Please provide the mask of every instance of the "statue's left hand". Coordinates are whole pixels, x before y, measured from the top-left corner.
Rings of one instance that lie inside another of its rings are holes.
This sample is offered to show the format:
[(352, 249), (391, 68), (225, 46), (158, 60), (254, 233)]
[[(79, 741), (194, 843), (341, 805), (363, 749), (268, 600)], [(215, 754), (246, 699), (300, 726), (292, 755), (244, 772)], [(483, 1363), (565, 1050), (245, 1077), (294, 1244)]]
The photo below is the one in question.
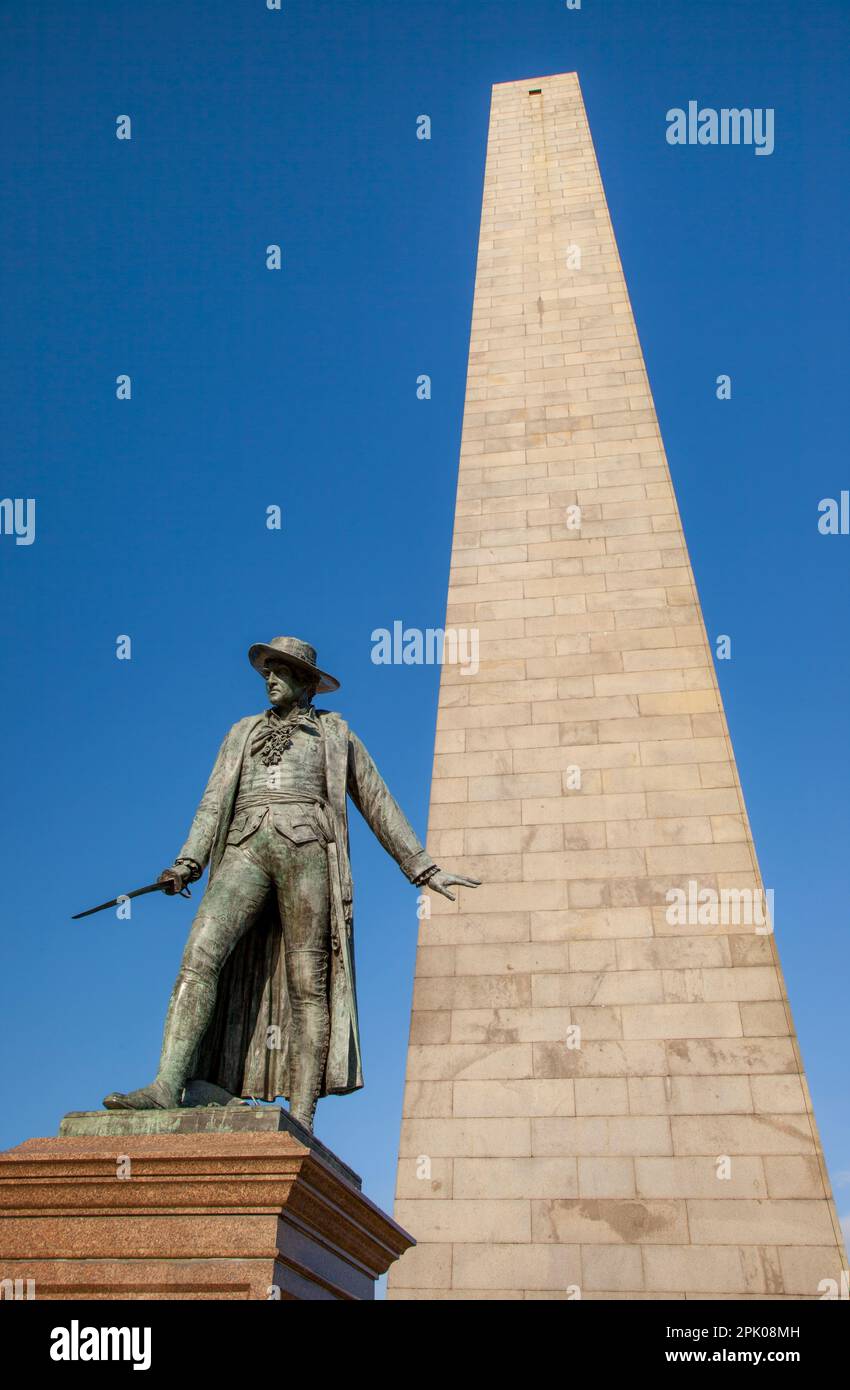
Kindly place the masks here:
[(427, 887), (441, 894), (451, 900), (455, 901), (455, 894), (449, 891), (450, 886), (458, 886), (474, 888), (480, 886), (481, 881), (467, 877), (453, 875), (439, 869), (427, 880)]

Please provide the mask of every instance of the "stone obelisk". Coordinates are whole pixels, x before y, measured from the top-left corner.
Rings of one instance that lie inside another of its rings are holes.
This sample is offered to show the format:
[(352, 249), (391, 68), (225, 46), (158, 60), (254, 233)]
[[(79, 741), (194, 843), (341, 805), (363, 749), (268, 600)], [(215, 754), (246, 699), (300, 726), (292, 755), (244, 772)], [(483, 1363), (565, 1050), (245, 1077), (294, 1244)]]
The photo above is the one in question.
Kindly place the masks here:
[(396, 1218), (419, 1241), (390, 1274), (390, 1298), (821, 1298), (839, 1285), (846, 1262), (694, 581), (577, 77), (567, 74), (497, 85), (493, 90), (446, 628), (478, 629), (481, 669), (442, 668), (428, 848), (485, 883), (451, 904), (436, 900), (420, 929), (399, 1164)]

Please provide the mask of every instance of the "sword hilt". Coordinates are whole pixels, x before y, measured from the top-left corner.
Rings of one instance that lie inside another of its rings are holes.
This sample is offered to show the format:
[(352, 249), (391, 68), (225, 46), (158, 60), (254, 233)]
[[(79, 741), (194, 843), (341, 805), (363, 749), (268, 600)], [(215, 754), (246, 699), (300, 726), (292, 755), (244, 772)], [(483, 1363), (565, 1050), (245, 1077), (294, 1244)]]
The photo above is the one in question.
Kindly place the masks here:
[(191, 898), (191, 893), (187, 885), (180, 887), (178, 880), (171, 869), (166, 869), (160, 875), (158, 881), (162, 886), (162, 890), (166, 895), (171, 896), (179, 895), (187, 898)]

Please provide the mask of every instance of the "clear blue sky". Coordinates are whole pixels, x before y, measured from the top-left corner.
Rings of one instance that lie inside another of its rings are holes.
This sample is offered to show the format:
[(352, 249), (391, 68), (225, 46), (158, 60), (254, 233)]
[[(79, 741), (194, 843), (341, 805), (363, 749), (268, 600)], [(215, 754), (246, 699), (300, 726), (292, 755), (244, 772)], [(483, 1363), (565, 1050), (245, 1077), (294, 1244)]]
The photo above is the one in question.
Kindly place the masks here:
[[(850, 486), (846, 432), (847, 60), (850, 12), (844, 3), (587, 0), (574, 12), (559, 0), (287, 1), (277, 14), (261, 0), (5, 1), (2, 7), (2, 123), (7, 191), (1, 222), (3, 494), (37, 499), (37, 542), (22, 547), (0, 536), (4, 700), (3, 1145), (55, 1132), (61, 1115), (151, 1078), (166, 1002), (194, 905), (148, 898), (125, 925), (106, 914), (72, 925), (69, 914), (157, 874), (179, 848), (222, 735), (236, 718), (263, 707), (262, 687), (244, 658), (248, 643), (288, 631), (311, 640), (344, 688), (325, 704), (350, 718), (421, 833), (425, 831), (438, 670), (373, 666), (369, 633), (378, 625), (441, 626), (443, 616), (491, 83), (579, 71), (710, 633), (732, 635), (733, 659), (718, 669), (765, 880), (775, 891), (780, 950), (832, 1174), (850, 1173), (847, 1091), (848, 863), (848, 538), (818, 535), (817, 502)], [(354, 825), (359, 970), (366, 1090), (319, 1106), (318, 1134), (363, 1173), (368, 1192), (386, 1206), (392, 1199), (417, 924), (413, 892), (365, 828)], [(775, 108), (776, 151), (668, 146), (665, 112), (688, 103)], [(283, 272), (265, 270), (264, 248), (283, 245)], [(115, 401), (115, 377), (132, 375), (133, 401)], [(733, 400), (715, 400), (714, 379), (732, 374)], [(116, 636), (132, 636), (133, 661), (115, 660)], [(433, 400), (416, 400), (416, 376), (433, 376)], [(270, 504), (284, 507), (283, 531), (264, 528)], [(415, 140), (417, 115), (433, 118), (431, 143)], [(133, 141), (115, 140), (119, 114), (133, 117)]]

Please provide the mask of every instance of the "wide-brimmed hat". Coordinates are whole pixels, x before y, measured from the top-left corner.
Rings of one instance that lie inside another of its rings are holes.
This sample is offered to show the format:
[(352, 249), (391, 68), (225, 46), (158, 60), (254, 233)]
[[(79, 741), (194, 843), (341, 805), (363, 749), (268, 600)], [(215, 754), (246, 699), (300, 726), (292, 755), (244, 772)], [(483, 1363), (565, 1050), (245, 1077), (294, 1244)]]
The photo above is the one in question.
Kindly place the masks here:
[(274, 656), (281, 658), (298, 670), (316, 677), (318, 681), (317, 693), (329, 693), (338, 690), (341, 683), (316, 665), (316, 650), (306, 642), (291, 636), (280, 636), (272, 639), (270, 643), (251, 645), (248, 655), (251, 665), (264, 676), (264, 665), (268, 658)]

